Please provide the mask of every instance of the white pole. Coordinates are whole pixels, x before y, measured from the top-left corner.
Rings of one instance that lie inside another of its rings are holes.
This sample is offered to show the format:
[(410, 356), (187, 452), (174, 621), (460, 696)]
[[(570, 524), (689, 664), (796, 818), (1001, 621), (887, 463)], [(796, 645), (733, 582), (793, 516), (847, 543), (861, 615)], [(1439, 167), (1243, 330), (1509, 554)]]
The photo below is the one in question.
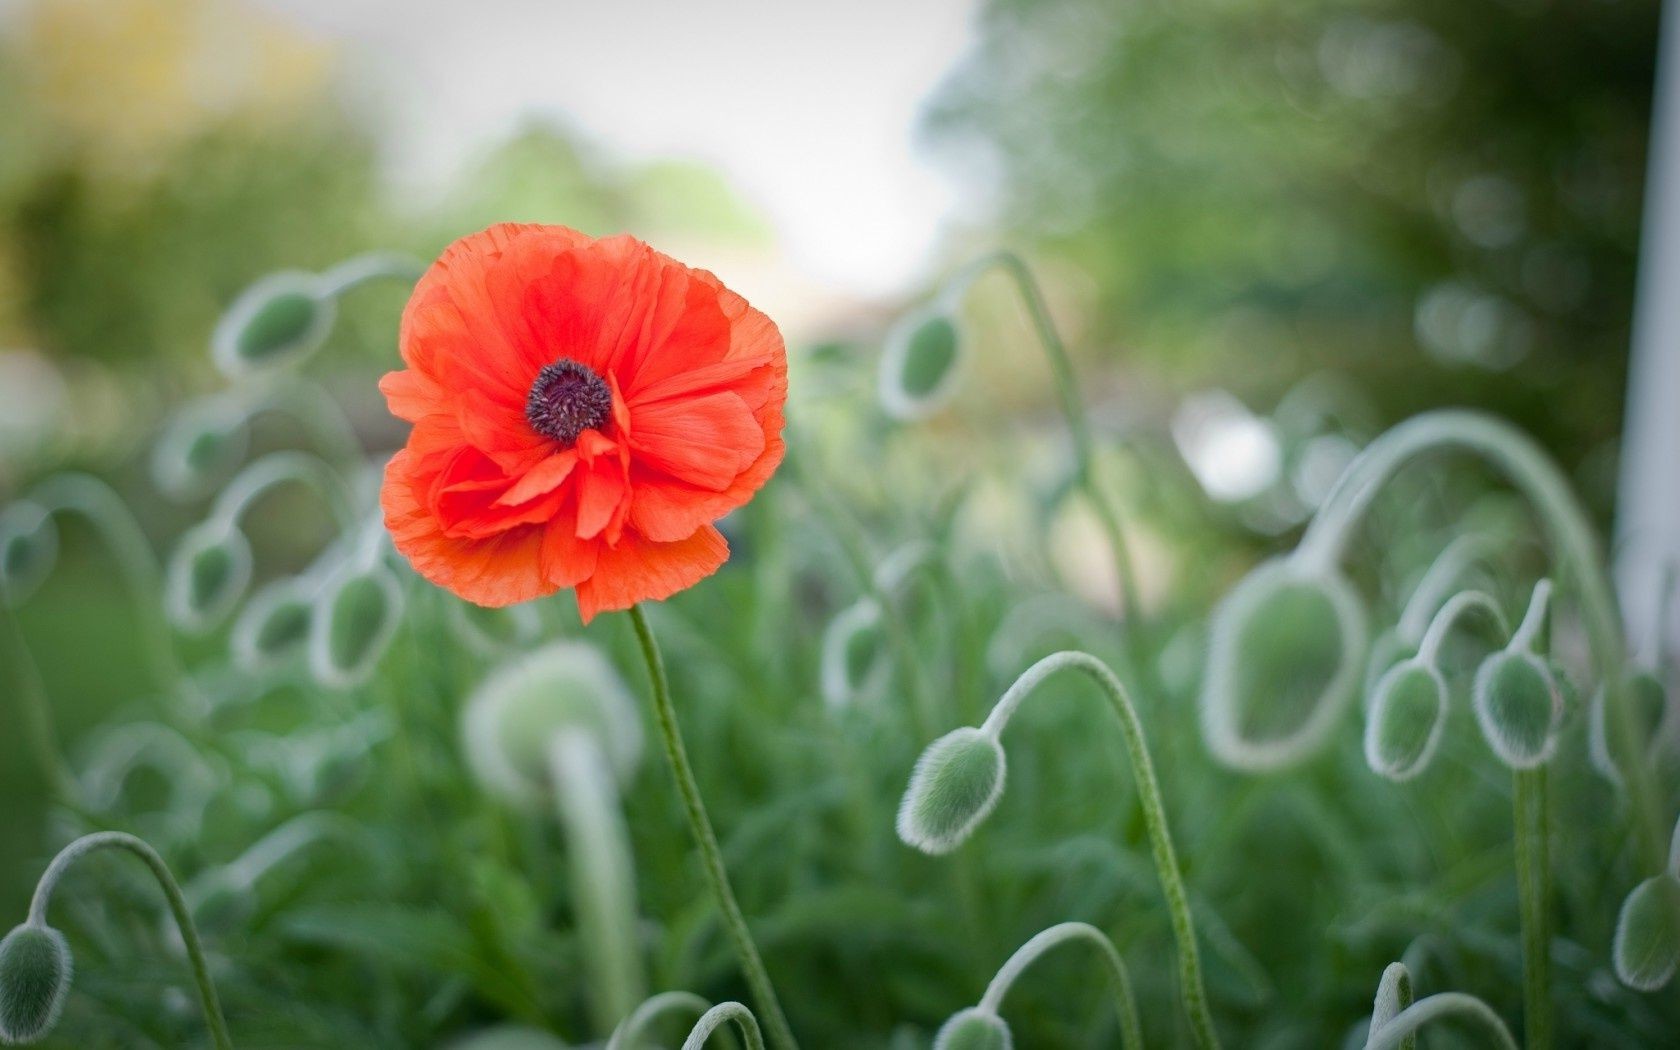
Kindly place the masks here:
[[(1617, 526), (1617, 581), (1631, 645), (1640, 657), (1651, 659), (1660, 651), (1655, 637), (1660, 603), (1671, 597), (1663, 593), (1667, 566), (1680, 560), (1680, 23), (1672, 0), (1664, 6), (1659, 42), (1642, 239), (1625, 419)], [(1680, 616), (1671, 616), (1666, 649), (1677, 653), (1675, 626)]]

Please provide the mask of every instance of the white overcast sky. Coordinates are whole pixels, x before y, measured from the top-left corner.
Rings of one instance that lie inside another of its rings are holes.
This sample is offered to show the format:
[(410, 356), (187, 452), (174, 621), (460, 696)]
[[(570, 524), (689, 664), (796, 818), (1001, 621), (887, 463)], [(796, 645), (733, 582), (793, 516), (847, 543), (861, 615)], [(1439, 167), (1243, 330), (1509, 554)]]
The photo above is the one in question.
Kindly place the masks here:
[(355, 104), (371, 106), (386, 130), (393, 169), (423, 184), (441, 182), (533, 115), (558, 115), (614, 155), (631, 161), (675, 156), (716, 166), (775, 226), (788, 261), (804, 277), (848, 296), (902, 292), (924, 269), (942, 224), (958, 207), (957, 187), (915, 150), (914, 133), (923, 101), (970, 45), (975, 0), (858, 0), (816, 3), (785, 0), (251, 0), (340, 46)]

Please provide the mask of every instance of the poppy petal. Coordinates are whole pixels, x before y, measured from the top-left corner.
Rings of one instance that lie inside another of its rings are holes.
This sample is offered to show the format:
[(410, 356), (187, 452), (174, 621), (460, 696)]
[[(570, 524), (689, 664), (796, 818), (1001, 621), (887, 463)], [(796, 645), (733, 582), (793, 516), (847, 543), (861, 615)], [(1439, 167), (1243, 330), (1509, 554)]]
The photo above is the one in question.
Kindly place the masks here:
[(712, 574), (728, 559), (728, 545), (721, 532), (707, 524), (685, 539), (664, 543), (647, 540), (628, 533), (618, 546), (600, 550), (593, 575), (577, 585), (577, 598), (580, 615), (586, 625), (599, 612), (625, 609), (643, 600), (662, 600)]

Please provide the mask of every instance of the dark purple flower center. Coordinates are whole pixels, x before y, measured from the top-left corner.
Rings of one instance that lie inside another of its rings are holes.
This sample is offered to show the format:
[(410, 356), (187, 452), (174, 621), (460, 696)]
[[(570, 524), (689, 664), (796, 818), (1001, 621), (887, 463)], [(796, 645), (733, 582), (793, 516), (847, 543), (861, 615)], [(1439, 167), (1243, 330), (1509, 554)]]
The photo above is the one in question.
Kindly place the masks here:
[(569, 446), (587, 429), (603, 429), (611, 417), (612, 395), (608, 384), (591, 369), (573, 359), (562, 359), (544, 367), (535, 379), (527, 399), (526, 418), (537, 432)]

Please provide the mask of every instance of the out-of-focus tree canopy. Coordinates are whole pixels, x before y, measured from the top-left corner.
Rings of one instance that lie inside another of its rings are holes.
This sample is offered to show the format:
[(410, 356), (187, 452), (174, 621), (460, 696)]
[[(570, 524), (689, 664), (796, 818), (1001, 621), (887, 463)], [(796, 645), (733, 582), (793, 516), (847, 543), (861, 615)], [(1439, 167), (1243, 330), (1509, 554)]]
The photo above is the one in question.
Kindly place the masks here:
[(987, 173), (1008, 228), (1095, 279), (1098, 326), (1124, 359), (1176, 384), (1218, 381), (1267, 406), (1293, 378), (1319, 366), (1353, 373), (1389, 418), (1439, 403), (1481, 404), (1515, 418), (1571, 459), (1618, 432), (1635, 263), (1658, 11), (1656, 0), (1228, 0), (1214, 4), (1155, 0), (992, 0), (982, 17), (980, 46), (933, 103), (927, 133), (963, 170)]

